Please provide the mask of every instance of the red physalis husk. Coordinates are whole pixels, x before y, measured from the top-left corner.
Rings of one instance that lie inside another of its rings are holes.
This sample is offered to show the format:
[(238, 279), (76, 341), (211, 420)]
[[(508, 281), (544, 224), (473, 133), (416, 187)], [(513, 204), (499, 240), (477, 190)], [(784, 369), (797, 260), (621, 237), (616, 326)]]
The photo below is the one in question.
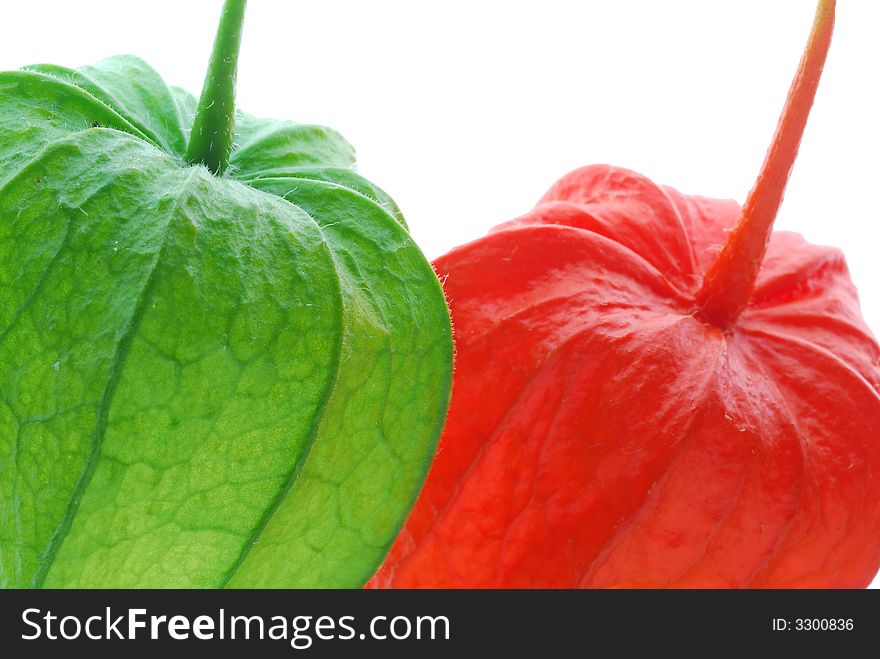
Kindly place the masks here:
[(830, 43), (834, 2), (821, 2), (815, 26), (761, 174), (746, 204), (684, 195), (625, 169), (602, 165), (582, 168), (561, 178), (531, 212), (436, 260), (452, 312), (457, 350), (452, 406), (439, 451), (420, 499), (372, 587), (864, 587), (880, 566), (880, 392), (880, 348), (863, 321), (843, 256), (837, 249), (812, 245), (795, 233), (770, 233)]

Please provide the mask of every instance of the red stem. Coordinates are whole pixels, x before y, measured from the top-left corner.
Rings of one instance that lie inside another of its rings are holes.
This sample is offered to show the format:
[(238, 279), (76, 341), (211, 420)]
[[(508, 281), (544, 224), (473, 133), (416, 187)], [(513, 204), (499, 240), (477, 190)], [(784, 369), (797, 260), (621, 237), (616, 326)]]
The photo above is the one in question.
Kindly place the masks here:
[(835, 0), (820, 0), (809, 39), (790, 89), (771, 144), (754, 186), (750, 192), (737, 222), (731, 230), (721, 251), (709, 269), (696, 298), (703, 316), (718, 327), (733, 323), (748, 303), (764, 256), (772, 229), (797, 152), (815, 95), (831, 40), (834, 22)]

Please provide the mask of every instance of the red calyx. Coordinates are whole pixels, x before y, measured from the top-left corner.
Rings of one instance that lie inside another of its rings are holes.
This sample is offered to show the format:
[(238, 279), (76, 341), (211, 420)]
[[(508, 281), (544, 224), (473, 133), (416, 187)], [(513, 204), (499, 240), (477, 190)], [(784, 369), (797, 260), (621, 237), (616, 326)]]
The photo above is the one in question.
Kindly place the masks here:
[(456, 331), (457, 361), (449, 419), (427, 485), (371, 587), (860, 587), (868, 584), (880, 565), (880, 420), (880, 348), (863, 321), (842, 254), (834, 249), (811, 245), (794, 233), (770, 232), (830, 40), (834, 2), (821, 2), (815, 28), (759, 179), (743, 209), (733, 202), (684, 195), (628, 170), (603, 165), (578, 169), (559, 180), (530, 213), (435, 261), (444, 282)]

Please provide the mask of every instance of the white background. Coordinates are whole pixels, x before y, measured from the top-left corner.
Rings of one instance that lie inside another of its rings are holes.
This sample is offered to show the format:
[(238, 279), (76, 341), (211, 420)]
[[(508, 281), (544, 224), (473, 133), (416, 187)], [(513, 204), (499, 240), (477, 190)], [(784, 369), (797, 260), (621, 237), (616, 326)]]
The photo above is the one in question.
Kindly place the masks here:
[[(398, 0), (325, 0), (315, 1), (250, 0), (239, 70), (239, 104), (254, 114), (329, 125), (341, 131), (358, 149), (360, 171), (390, 192), (402, 207), (413, 234), (430, 258), (485, 233), (491, 226), (526, 212), (558, 177), (580, 165), (605, 162), (628, 167), (687, 193), (743, 199), (750, 188), (768, 143), (812, 21), (812, 0), (541, 0), (536, 2), (455, 0), (433, 3)], [(841, 0), (834, 43), (777, 227), (802, 232), (810, 241), (839, 246), (846, 254), (869, 326), (880, 333), (880, 160), (880, 1)], [(199, 94), (221, 0), (154, 0), (148, 1), (4, 2), (0, 38), (0, 71), (40, 61), (76, 66), (126, 51), (144, 57), (168, 81)]]

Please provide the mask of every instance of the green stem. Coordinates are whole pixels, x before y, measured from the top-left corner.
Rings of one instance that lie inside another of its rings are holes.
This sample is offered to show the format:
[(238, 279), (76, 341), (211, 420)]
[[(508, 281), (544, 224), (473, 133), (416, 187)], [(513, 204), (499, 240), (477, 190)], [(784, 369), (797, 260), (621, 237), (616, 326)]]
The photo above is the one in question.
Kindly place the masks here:
[(223, 173), (228, 164), (233, 142), (235, 107), (235, 90), (238, 58), (240, 47), (243, 21), (247, 0), (225, 0), (223, 9), (185, 157), (190, 164), (205, 164), (217, 177)]

